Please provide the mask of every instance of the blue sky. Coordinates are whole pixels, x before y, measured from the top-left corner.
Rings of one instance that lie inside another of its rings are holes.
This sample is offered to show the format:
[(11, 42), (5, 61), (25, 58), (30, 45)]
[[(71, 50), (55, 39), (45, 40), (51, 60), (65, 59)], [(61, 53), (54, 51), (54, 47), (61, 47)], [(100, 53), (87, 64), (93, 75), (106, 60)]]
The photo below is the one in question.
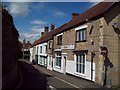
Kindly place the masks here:
[(97, 3), (93, 2), (95, 3), (85, 2), (15, 2), (10, 2), (8, 3), (7, 4), (9, 13), (12, 14), (14, 21), (14, 23), (16, 27), (19, 32), (20, 36), (20, 41), (21, 41), (26, 38), (28, 40), (32, 43), (41, 36), (40, 35), (40, 34), (43, 30), (44, 32), (44, 26), (48, 25), (50, 28), (50, 24), (53, 23), (55, 24), (55, 27), (58, 27), (63, 24), (67, 22), (71, 19), (72, 15), (72, 13), (81, 13), (88, 9)]

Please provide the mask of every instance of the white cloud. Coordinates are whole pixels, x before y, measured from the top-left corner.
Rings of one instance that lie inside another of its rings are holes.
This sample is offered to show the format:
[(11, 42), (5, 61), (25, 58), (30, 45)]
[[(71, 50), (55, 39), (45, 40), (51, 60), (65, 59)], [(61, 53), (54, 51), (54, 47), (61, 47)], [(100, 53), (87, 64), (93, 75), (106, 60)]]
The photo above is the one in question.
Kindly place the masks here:
[(11, 4), (7, 7), (9, 8), (9, 12), (15, 16), (27, 16), (28, 15), (30, 11), (29, 7), (29, 3), (25, 2), (14, 2), (10, 3)]
[(20, 38), (19, 39), (22, 43), (25, 38), (26, 40), (31, 42), (32, 43), (41, 36), (40, 35), (39, 33), (32, 33), (26, 32), (28, 33), (20, 33)]
[(31, 30), (31, 31), (36, 33), (40, 33), (40, 32), (44, 31), (44, 28), (40, 26), (35, 26), (29, 29)]
[(89, 2), (99, 2), (97, 3), (104, 1), (102, 0), (89, 0)]
[(65, 13), (65, 12), (53, 9), (53, 10), (48, 11), (53, 15), (51, 16), (58, 17), (63, 17), (68, 15)]
[(37, 24), (40, 25), (47, 24), (47, 22), (46, 21), (38, 20), (34, 20), (29, 23), (33, 24)]
[(41, 34), (42, 31), (43, 33), (44, 29), (44, 28), (40, 26), (33, 26), (33, 27), (29, 29), (29, 32), (23, 33), (24, 32), (20, 33), (20, 39), (18, 40), (23, 41), (23, 39), (25, 39), (31, 42), (32, 43), (39, 38), (40, 38)]
[(61, 11), (56, 11), (56, 13), (55, 11), (53, 15), (58, 16), (66, 16), (67, 14)]

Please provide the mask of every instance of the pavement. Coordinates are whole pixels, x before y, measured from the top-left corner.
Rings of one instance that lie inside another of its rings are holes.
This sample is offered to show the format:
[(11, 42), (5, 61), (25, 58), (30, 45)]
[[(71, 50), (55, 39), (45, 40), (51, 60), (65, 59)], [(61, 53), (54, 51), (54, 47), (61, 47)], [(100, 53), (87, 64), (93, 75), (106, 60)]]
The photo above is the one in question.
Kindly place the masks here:
[[(49, 70), (47, 68), (37, 65), (32, 65), (32, 63), (28, 61), (20, 61), (21, 65), (22, 73), (24, 82), (23, 80), (20, 86), (20, 88), (40, 88), (55, 90), (61, 90), (66, 88), (74, 90), (74, 89), (77, 90), (75, 89), (85, 90), (83, 89), (87, 90), (96, 89), (98, 90), (98, 89), (102, 90), (100, 89), (104, 90), (103, 89), (102, 87), (98, 85), (93, 82), (86, 80), (85, 80), (81, 78), (70, 75), (64, 74), (57, 72)], [(27, 86), (26, 84), (27, 82)], [(42, 90), (44, 89), (40, 89)]]

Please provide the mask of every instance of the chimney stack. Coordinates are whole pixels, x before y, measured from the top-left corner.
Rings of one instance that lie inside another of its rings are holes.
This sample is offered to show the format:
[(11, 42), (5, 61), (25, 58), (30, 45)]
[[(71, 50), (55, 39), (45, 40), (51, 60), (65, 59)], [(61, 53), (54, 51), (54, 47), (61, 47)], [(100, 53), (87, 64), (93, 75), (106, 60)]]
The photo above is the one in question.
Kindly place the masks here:
[(45, 26), (44, 33), (44, 34), (48, 33), (48, 26)]
[(44, 34), (44, 32), (41, 32), (41, 36), (45, 35)]
[(55, 29), (55, 25), (53, 24), (51, 24), (51, 30), (54, 30)]
[(72, 13), (72, 19), (74, 19), (80, 14), (77, 13)]

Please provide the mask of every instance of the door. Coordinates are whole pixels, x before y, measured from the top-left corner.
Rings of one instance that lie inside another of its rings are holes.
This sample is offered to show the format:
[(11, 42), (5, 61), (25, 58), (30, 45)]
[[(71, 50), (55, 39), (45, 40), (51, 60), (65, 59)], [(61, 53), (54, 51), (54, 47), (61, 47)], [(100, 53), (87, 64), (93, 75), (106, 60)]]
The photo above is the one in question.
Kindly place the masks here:
[(65, 55), (63, 55), (63, 73), (66, 74), (66, 66), (67, 54)]

